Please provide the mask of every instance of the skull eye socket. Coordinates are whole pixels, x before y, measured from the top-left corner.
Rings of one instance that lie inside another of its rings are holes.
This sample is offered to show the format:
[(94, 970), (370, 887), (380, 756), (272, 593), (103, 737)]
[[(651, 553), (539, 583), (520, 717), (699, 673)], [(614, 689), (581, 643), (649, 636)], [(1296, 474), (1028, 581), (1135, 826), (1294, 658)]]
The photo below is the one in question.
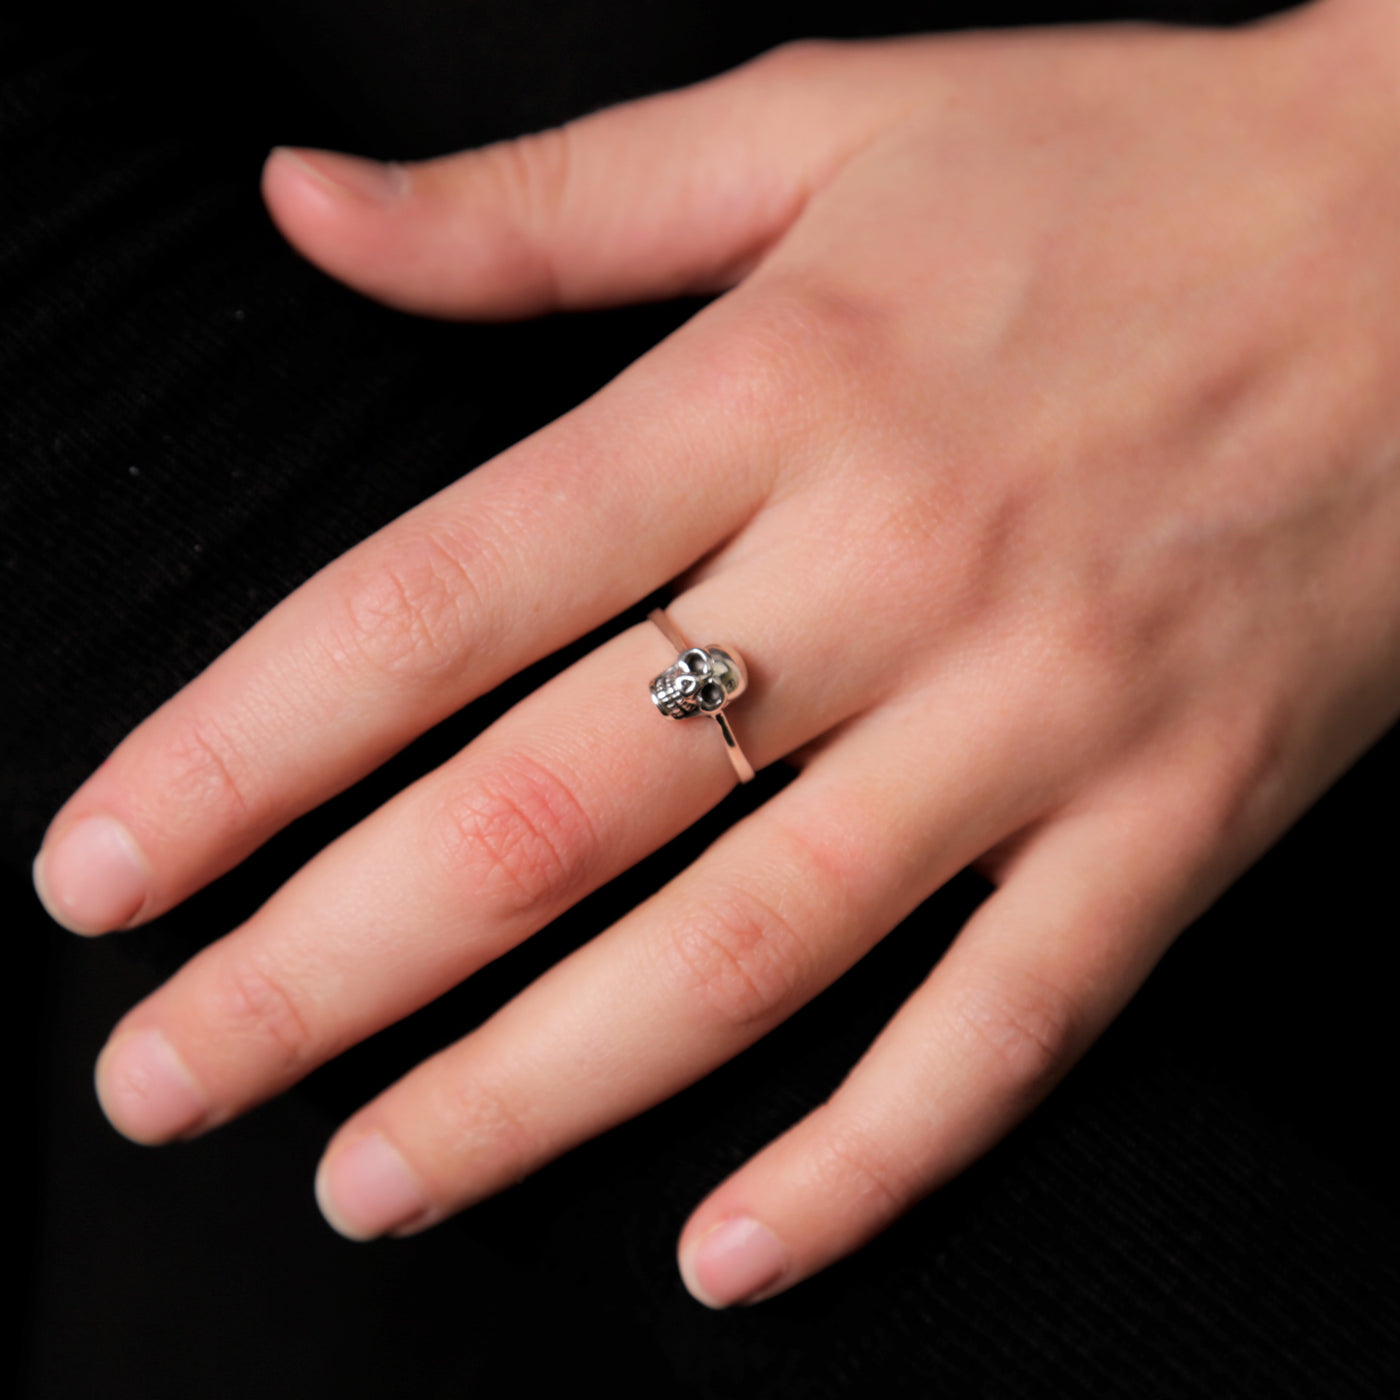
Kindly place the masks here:
[(710, 662), (708, 654), (705, 650), (698, 648), (693, 648), (683, 653), (679, 662), (689, 671), (694, 674), (707, 674), (710, 668)]
[(699, 702), (702, 709), (706, 711), (714, 711), (721, 707), (726, 697), (722, 686), (715, 682), (710, 682), (700, 689), (699, 696)]

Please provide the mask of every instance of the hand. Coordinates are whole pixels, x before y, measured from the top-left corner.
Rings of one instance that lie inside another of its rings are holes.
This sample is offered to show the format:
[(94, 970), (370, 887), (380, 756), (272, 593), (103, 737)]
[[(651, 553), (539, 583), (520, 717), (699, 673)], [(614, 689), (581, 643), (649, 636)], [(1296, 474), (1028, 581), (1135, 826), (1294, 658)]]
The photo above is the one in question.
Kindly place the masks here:
[[(1114, 27), (786, 48), (699, 87), (594, 115), (557, 132), (401, 170), (321, 153), (276, 153), (265, 176), (272, 214), (304, 253), (366, 294), (429, 315), (497, 318), (701, 290), (725, 293), (590, 401), (399, 520), (321, 572), (134, 732), (56, 816), (35, 870), (46, 904), (69, 927), (95, 933), (155, 918), (473, 697), (676, 579), (672, 617), (694, 641), (731, 640), (749, 661), (753, 683), (731, 718), (757, 767), (792, 758), (801, 775), (672, 883), (358, 1113), (328, 1147), (317, 1189), (332, 1224), (359, 1239), (428, 1226), (704, 1075), (815, 996), (959, 868), (980, 861), (999, 886), (831, 1099), (718, 1187), (687, 1223), (679, 1248), (688, 1286), (712, 1305), (772, 1295), (854, 1249), (991, 1145), (1039, 1100), (1126, 1002), (1176, 933), (1392, 721), (1400, 707), (1400, 95), (1400, 24), (1384, 3), (1330, 3), (1232, 34)], [(222, 1123), (457, 983), (693, 822), (734, 784), (714, 726), (659, 719), (645, 685), (674, 656), (644, 623), (572, 666), (313, 860), (244, 925), (204, 951), (118, 1025), (98, 1065), (103, 1107), (128, 1137), (157, 1143)]]

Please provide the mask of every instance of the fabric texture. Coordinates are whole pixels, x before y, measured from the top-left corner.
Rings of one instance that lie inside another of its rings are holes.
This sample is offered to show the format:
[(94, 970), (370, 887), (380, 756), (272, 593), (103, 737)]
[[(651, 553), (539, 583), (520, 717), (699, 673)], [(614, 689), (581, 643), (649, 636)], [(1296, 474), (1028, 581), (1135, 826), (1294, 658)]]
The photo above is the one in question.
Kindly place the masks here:
[[(152, 928), (90, 942), (52, 927), (28, 889), (28, 864), (51, 813), (118, 740), (304, 578), (375, 528), (585, 396), (694, 309), (672, 304), (488, 328), (417, 321), (368, 304), (304, 265), (273, 232), (256, 195), (260, 160), (278, 141), (420, 155), (535, 127), (609, 101), (704, 76), (791, 35), (776, 7), (462, 3), (336, 6), (300, 2), (203, 11), (63, 5), (0, 21), (0, 411), (2, 415), (0, 784), (11, 999), (28, 1053), (13, 1145), (32, 1166), (19, 1211), (28, 1299), (18, 1392), (35, 1400), (543, 1394), (597, 1383), (619, 1396), (1204, 1396), (1390, 1397), (1400, 1392), (1400, 1234), (1385, 1132), (1393, 1106), (1393, 998), (1379, 967), (1397, 922), (1391, 860), (1400, 740), (1388, 737), (1182, 939), (1133, 1006), (1043, 1110), (994, 1153), (856, 1257), (763, 1307), (711, 1315), (682, 1291), (673, 1246), (687, 1213), (729, 1170), (828, 1094), (987, 892), (973, 875), (960, 876), (831, 990), (758, 1046), (689, 1091), (421, 1238), (367, 1246), (346, 1244), (321, 1223), (309, 1187), (319, 1150), (340, 1119), (664, 880), (787, 779), (769, 771), (672, 846), (455, 992), (207, 1140), (154, 1152), (130, 1146), (105, 1127), (90, 1092), (90, 1064), (114, 1020), (195, 951), (252, 911), (307, 856), (599, 638), (588, 638), (467, 710)], [(837, 34), (1129, 12), (1051, 4), (826, 6), (804, 15), (804, 30)], [(1243, 18), (1247, 7), (1163, 5), (1134, 13), (1198, 20)]]

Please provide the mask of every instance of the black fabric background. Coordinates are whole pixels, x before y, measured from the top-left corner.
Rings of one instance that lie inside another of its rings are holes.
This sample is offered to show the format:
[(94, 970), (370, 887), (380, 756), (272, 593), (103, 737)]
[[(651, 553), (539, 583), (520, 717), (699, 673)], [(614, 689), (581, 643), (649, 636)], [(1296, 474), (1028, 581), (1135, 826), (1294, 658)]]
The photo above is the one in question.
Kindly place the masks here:
[(467, 738), (567, 655), (470, 708), (354, 792), (304, 820), (234, 874), (147, 930), (89, 943), (52, 928), (28, 889), (28, 865), (50, 813), (123, 734), (314, 569), (402, 510), (588, 393), (691, 310), (664, 306), (490, 328), (418, 322), (364, 303), (298, 261), (273, 232), (258, 204), (256, 174), (269, 144), (316, 143), (410, 157), (509, 134), (726, 67), (784, 37), (1127, 14), (1197, 20), (1243, 19), (1248, 5), (808, 5), (799, 28), (752, 4), (405, 3), (248, 2), (214, 14), (158, 4), (64, 5), (0, 21), (0, 587), (0, 849), (19, 1103), (9, 1120), (16, 1266), (25, 1287), (18, 1393), (31, 1397), (534, 1396), (598, 1385), (621, 1396), (1391, 1396), (1400, 1391), (1396, 1195), (1385, 1130), (1394, 1111), (1393, 989), (1380, 970), (1396, 927), (1393, 818), (1400, 740), (1387, 738), (1183, 939), (1125, 1016), (1045, 1109), (994, 1154), (856, 1258), (764, 1307), (714, 1316), (688, 1300), (673, 1270), (673, 1241), (689, 1210), (723, 1175), (828, 1092), (986, 892), (972, 875), (955, 880), (848, 977), (766, 1042), (680, 1097), (418, 1240), (354, 1247), (322, 1225), (309, 1189), (319, 1150), (339, 1119), (424, 1054), (476, 1024), (518, 986), (660, 881), (785, 779), (771, 772), (643, 869), (429, 1009), (208, 1140), (151, 1153), (124, 1143), (103, 1124), (88, 1087), (91, 1062), (115, 1018), (200, 946), (227, 930), (333, 834)]

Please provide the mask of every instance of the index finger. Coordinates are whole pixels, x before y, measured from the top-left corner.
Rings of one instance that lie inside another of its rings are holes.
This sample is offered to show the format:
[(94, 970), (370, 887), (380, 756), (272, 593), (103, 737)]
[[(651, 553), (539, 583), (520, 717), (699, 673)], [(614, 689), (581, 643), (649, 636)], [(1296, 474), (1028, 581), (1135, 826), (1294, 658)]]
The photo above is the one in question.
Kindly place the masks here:
[(520, 669), (597, 626), (667, 582), (741, 528), (769, 488), (774, 452), (764, 445), (766, 414), (735, 410), (735, 393), (751, 382), (715, 344), (714, 328), (729, 316), (703, 314), (588, 402), (398, 519), (310, 579), (129, 736), (54, 818), (35, 864), (35, 885), (53, 918), (76, 932), (97, 933), (141, 923), (165, 911), (244, 858), (285, 824), (364, 776), (416, 736)]

